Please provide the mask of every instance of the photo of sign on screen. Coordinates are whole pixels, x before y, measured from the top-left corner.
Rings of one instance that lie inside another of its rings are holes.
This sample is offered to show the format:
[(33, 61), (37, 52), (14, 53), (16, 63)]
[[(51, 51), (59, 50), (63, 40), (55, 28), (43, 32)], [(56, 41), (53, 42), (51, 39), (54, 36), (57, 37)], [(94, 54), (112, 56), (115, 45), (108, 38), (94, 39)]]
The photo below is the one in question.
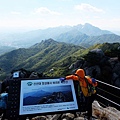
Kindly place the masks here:
[(21, 80), (20, 98), (20, 104), (19, 115), (33, 114), (42, 113), (47, 113), (51, 112), (62, 111), (77, 110), (78, 108), (77, 100), (75, 92), (74, 85), (72, 80), (66, 80), (63, 82), (62, 82), (58, 79), (38, 79), (34, 80)]

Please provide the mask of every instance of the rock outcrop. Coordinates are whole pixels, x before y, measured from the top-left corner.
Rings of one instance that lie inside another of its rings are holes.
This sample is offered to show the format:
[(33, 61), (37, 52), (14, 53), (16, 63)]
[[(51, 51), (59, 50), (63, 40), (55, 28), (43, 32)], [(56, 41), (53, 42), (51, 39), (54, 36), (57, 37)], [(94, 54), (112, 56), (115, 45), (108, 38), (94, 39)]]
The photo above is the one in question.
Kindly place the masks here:
[(86, 75), (88, 75), (104, 82), (111, 84), (115, 86), (120, 87), (120, 61), (118, 57), (111, 58), (105, 55), (103, 51), (100, 49), (94, 49), (90, 51), (89, 51), (87, 55), (83, 58), (85, 59), (80, 58), (82, 59), (78, 60), (69, 67), (69, 69), (73, 69), (73, 73), (76, 69), (81, 68), (85, 69)]
[[(116, 109), (112, 107), (108, 107), (104, 108), (102, 106), (101, 107), (97, 101), (94, 101), (92, 105), (93, 111), (93, 119), (91, 120), (120, 120), (120, 111), (119, 111)], [(77, 112), (75, 113), (69, 113), (59, 114), (51, 115), (41, 116), (37, 116), (31, 119), (34, 120), (85, 120), (86, 116), (85, 117), (84, 113)]]

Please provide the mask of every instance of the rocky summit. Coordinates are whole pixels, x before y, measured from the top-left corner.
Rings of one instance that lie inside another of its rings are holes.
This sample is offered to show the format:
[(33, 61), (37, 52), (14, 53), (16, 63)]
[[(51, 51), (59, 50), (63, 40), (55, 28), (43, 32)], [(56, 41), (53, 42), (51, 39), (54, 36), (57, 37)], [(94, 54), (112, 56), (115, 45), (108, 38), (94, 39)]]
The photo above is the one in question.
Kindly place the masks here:
[(102, 49), (93, 49), (92, 51), (91, 49), (85, 57), (85, 59), (80, 59), (73, 63), (69, 68), (69, 69), (73, 69), (73, 73), (76, 69), (81, 68), (85, 69), (86, 75), (88, 75), (104, 82), (111, 84), (115, 86), (120, 87), (120, 58), (119, 56), (113, 57), (109, 57), (105, 55)]
[[(93, 116), (91, 120), (120, 120), (120, 111), (119, 111), (116, 109), (112, 107), (108, 107), (104, 108), (101, 106), (100, 105), (97, 101), (94, 101), (92, 105), (93, 109)], [(41, 116), (37, 116), (31, 119), (34, 120), (87, 120), (87, 117), (86, 117), (84, 112), (77, 112), (75, 113), (69, 113), (59, 114), (51, 115)]]

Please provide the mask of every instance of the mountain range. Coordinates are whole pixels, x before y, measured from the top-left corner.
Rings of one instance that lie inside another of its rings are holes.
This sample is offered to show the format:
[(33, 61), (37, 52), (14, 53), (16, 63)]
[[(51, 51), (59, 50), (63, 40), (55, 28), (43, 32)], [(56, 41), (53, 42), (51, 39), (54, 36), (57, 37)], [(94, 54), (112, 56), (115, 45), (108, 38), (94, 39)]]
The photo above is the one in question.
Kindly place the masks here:
[[(5, 37), (4, 35), (0, 37), (1, 41), (0, 45), (1, 47), (4, 42), (7, 47), (7, 50), (4, 46), (3, 49), (7, 51), (5, 51), (1, 50), (0, 61), (0, 67), (2, 71), (2, 73), (0, 73), (1, 77), (2, 78), (6, 76), (8, 74), (14, 69), (23, 68), (31, 70), (34, 70), (38, 72), (45, 72), (57, 66), (58, 68), (54, 74), (59, 76), (60, 75), (64, 74), (65, 69), (72, 63), (80, 57), (78, 56), (85, 54), (85, 52), (89, 51), (89, 49), (98, 48), (99, 44), (106, 43), (113, 43), (117, 42), (120, 43), (120, 36), (117, 35), (111, 32), (106, 30), (102, 30), (90, 24), (86, 23), (85, 25), (81, 25), (81, 24), (72, 27), (70, 26), (63, 26), (41, 30), (42, 29), (19, 34), (13, 34)], [(64, 66), (64, 71), (63, 69)]]
[(9, 46), (19, 48), (27, 48), (37, 43), (39, 43), (43, 40), (52, 38), (53, 39), (56, 41), (60, 42), (71, 43), (76, 45), (80, 45), (85, 47), (89, 47), (97, 43), (101, 43), (108, 42), (113, 43), (113, 41), (116, 42), (120, 42), (120, 36), (117, 35), (111, 32), (106, 30), (102, 30), (99, 28), (92, 25), (88, 23), (87, 23), (83, 25), (79, 24), (75, 26), (62, 26), (50, 28), (44, 29), (40, 29), (32, 31), (16, 34), (4, 35), (0, 35), (0, 42), (1, 40), (0, 46)]
[(98, 48), (100, 48), (104, 51), (107, 51), (107, 53), (111, 52), (113, 50), (118, 49), (115, 47), (118, 47), (120, 43), (116, 44), (112, 43), (97, 44), (89, 48), (85, 48), (78, 45), (75, 45), (62, 42), (58, 42), (52, 39), (47, 39), (49, 40), (44, 40), (39, 43), (37, 43), (34, 45), (28, 48), (21, 48), (11, 51), (0, 56), (0, 70), (1, 70), (0, 74), (0, 78), (1, 80), (10, 75), (11, 71), (14, 70), (22, 68), (32, 71), (35, 71), (39, 73), (44, 73), (48, 75), (53, 75), (52, 72), (53, 69), (54, 71), (54, 76), (59, 76), (66, 75), (71, 64), (72, 64), (78, 60), (82, 58), (81, 57), (85, 56), (89, 51), (90, 50)]
[(41, 41), (41, 42), (34, 45), (28, 48), (20, 48), (7, 53), (0, 56), (0, 67), (2, 70), (2, 74), (3, 76), (5, 72), (5, 76), (10, 73), (13, 69), (23, 68), (37, 71), (38, 72), (43, 72), (49, 70), (53, 64), (54, 64), (60, 60), (69, 56), (70, 56), (76, 52), (76, 51), (85, 49), (86, 48), (82, 47), (71, 44), (64, 43), (55, 41), (52, 39), (47, 39), (49, 40)]

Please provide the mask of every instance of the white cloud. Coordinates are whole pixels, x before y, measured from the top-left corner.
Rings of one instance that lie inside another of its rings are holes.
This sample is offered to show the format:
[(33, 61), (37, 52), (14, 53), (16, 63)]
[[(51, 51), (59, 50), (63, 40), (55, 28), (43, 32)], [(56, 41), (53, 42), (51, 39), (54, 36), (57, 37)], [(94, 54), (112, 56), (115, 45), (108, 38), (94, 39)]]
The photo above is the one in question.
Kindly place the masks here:
[(20, 12), (12, 11), (11, 14), (17, 15), (22, 14)]
[(41, 7), (36, 9), (35, 9), (34, 13), (37, 14), (46, 15), (50, 15), (48, 14), (53, 15), (62, 15), (60, 13), (53, 11), (52, 11), (45, 7)]
[(75, 9), (83, 11), (92, 12), (105, 12), (103, 10), (95, 7), (89, 4), (82, 3), (79, 5), (77, 5), (76, 4)]

